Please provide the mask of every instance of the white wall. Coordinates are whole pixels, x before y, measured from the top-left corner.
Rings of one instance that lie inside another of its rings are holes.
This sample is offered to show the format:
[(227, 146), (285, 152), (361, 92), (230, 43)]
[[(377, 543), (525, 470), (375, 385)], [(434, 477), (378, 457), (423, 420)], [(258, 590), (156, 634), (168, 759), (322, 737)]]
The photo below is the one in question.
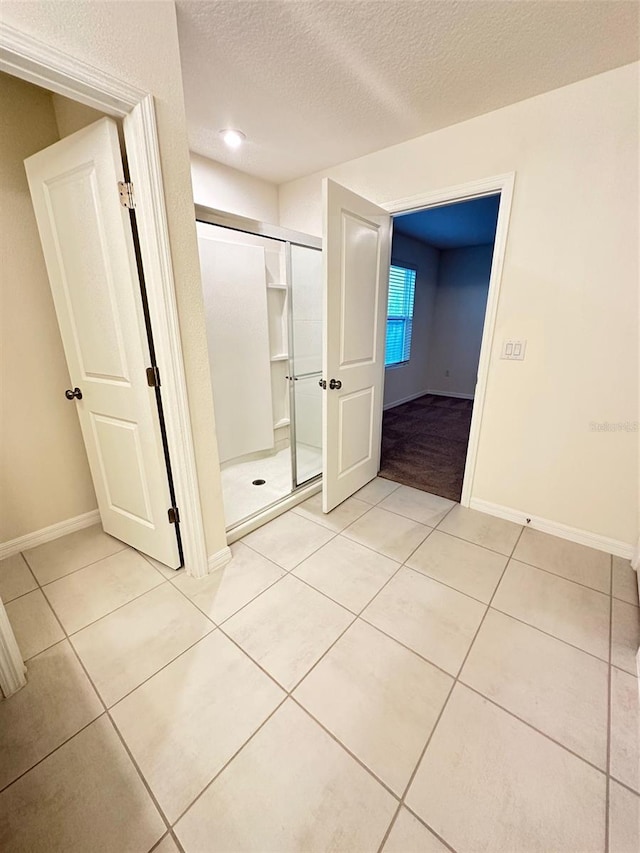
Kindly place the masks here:
[(438, 272), (439, 254), (438, 250), (410, 237), (397, 233), (393, 235), (392, 250), (392, 262), (401, 265), (405, 263), (416, 268), (416, 284), (410, 361), (403, 365), (385, 368), (384, 407), (390, 407), (428, 392), (428, 354), (432, 331), (432, 324)]
[(167, 213), (172, 257), (200, 491), (208, 553), (214, 554), (226, 546), (226, 539), (211, 387), (209, 375), (204, 313), (196, 239), (175, 5), (172, 0), (130, 0), (126, 3), (109, 0), (82, 3), (41, 0), (33, 3), (5, 0), (2, 9), (3, 22), (153, 95), (155, 102), (163, 179), (167, 198)]
[(276, 185), (247, 174), (221, 163), (191, 152), (190, 156), (193, 193), (195, 203), (272, 224), (278, 224), (278, 193)]
[[(638, 422), (638, 67), (637, 62), (332, 168), (325, 174), (380, 204), (514, 170), (516, 182), (501, 293), (473, 491), (474, 497), (625, 543), (636, 544), (638, 531), (638, 432), (593, 430), (591, 422)], [(321, 228), (321, 177), (319, 173), (280, 187), (281, 225), (317, 234)], [(525, 362), (499, 360), (501, 342), (511, 336), (529, 340)]]
[(23, 163), (24, 159), (58, 141), (58, 131), (50, 94), (13, 77), (0, 74), (0, 113), (3, 119), (0, 140), (0, 314), (0, 542), (6, 542), (95, 509), (97, 505), (75, 407), (65, 399), (64, 392), (70, 382)]
[(493, 245), (441, 250), (437, 285), (433, 313), (433, 321), (427, 363), (427, 386), (431, 392), (456, 395), (472, 398), (474, 395), (486, 307), (493, 251)]

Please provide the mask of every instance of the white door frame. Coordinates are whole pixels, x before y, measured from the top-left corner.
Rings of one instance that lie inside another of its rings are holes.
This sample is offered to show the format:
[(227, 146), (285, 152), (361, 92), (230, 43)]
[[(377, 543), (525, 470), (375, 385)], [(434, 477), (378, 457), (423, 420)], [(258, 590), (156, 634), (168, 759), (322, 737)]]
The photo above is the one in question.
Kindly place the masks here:
[(180, 527), (185, 567), (188, 574), (201, 578), (209, 572), (193, 442), (177, 308), (153, 96), (5, 24), (0, 24), (0, 70), (122, 120), (130, 174), (135, 190), (137, 224), (158, 365), (162, 379), (162, 389), (167, 437), (177, 503), (180, 509)]
[(26, 669), (2, 600), (0, 598), (0, 701), (3, 697), (6, 699), (26, 684)]
[(380, 205), (392, 214), (407, 213), (430, 207), (467, 200), (500, 192), (501, 196), (497, 224), (483, 331), (467, 452), (460, 505), (468, 507), (471, 501), (489, 370), (491, 353), (493, 345), (499, 297), (516, 173), (512, 172), (400, 199)]

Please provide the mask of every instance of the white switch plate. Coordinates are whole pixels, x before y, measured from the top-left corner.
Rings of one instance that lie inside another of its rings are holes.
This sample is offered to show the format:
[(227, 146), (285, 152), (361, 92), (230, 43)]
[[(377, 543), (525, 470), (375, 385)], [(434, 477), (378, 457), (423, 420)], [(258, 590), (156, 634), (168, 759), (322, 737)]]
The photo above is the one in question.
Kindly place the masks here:
[(501, 354), (501, 359), (514, 360), (524, 360), (527, 342), (526, 340), (521, 340), (509, 339), (504, 341)]

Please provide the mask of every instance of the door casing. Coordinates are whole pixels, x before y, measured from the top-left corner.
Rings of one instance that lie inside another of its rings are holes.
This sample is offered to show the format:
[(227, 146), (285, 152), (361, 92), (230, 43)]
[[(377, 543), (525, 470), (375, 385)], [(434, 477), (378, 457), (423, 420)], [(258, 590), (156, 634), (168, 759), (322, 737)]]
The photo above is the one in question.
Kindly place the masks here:
[(153, 96), (54, 48), (6, 24), (0, 24), (0, 71), (24, 80), (122, 120), (130, 176), (134, 185), (140, 246), (158, 365), (162, 379), (167, 439), (172, 464), (177, 503), (180, 509), (182, 545), (186, 572), (198, 578), (229, 561), (230, 553), (228, 546), (208, 558), (205, 540), (179, 325)]
[(490, 364), (490, 357), (493, 346), (499, 297), (516, 173), (511, 172), (482, 179), (380, 204), (381, 207), (393, 215), (409, 213), (435, 206), (469, 200), (478, 197), (500, 193), (500, 201), (483, 331), (467, 452), (460, 505), (468, 507), (473, 496), (473, 487)]

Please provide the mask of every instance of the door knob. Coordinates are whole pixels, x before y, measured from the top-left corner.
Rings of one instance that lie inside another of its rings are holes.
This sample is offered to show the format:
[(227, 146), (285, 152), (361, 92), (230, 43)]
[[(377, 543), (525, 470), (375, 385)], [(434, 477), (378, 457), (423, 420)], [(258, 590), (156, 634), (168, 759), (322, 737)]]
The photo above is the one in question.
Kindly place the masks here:
[(318, 383), (320, 387), (324, 390), (326, 390), (327, 385), (326, 380), (321, 379)]
[(342, 386), (342, 382), (339, 380), (331, 379), (329, 383), (329, 388), (332, 390), (339, 390)]
[(65, 392), (65, 396), (68, 400), (72, 400), (75, 398), (79, 400), (83, 397), (81, 390), (77, 386), (72, 390), (68, 388)]

